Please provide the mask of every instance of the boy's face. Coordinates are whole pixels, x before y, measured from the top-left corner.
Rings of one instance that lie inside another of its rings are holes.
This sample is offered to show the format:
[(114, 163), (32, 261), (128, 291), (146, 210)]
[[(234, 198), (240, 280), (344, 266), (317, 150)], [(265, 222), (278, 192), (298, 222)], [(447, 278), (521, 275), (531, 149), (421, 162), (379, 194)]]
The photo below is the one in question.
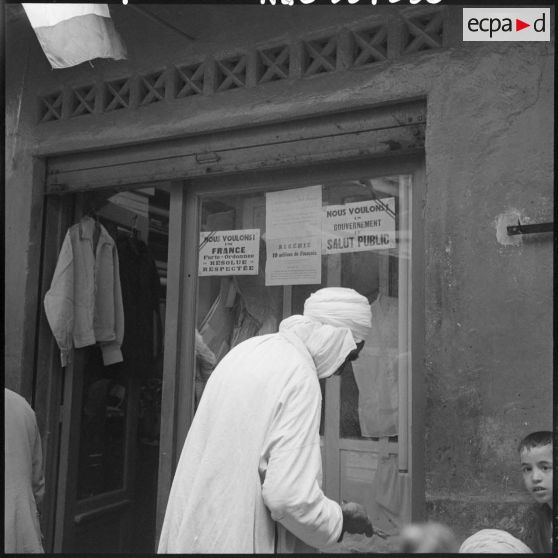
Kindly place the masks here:
[(553, 475), (553, 458), (552, 445), (548, 445), (523, 449), (520, 455), (522, 472), (525, 485), (528, 491), (537, 502), (541, 504), (545, 503), (552, 507)]

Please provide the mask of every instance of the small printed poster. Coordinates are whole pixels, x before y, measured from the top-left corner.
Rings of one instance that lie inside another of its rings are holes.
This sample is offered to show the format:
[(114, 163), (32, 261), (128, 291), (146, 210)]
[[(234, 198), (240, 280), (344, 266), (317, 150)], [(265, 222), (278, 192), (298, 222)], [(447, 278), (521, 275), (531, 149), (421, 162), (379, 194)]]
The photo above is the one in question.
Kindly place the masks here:
[(322, 187), (318, 185), (299, 189), (266, 193), (266, 240), (267, 254), (265, 280), (266, 286), (307, 284), (319, 284), (321, 280), (321, 265)]
[(327, 206), (323, 207), (323, 219), (322, 223), (323, 235), (323, 252), (327, 254), (390, 249), (396, 247), (395, 225), (395, 197), (367, 201)]
[(198, 276), (206, 276), (253, 275), (257, 275), (259, 270), (259, 251), (260, 229), (237, 230), (200, 232), (199, 263)]
[(288, 239), (267, 239), (266, 286), (279, 285), (312, 284), (321, 282), (321, 243), (319, 237), (296, 237)]

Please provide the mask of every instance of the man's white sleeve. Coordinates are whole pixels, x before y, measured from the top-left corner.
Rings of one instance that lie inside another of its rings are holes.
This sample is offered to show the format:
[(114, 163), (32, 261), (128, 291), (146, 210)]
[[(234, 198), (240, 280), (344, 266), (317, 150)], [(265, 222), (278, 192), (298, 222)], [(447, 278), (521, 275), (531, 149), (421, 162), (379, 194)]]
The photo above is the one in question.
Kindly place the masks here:
[(274, 520), (279, 522), (288, 530), (307, 544), (316, 548), (322, 548), (337, 541), (341, 533), (343, 520), (341, 509), (338, 503), (326, 497), (321, 488), (322, 473), (319, 431), (321, 396), (317, 378), (307, 378), (302, 381), (294, 382), (284, 390), (267, 438), (262, 462), (266, 465), (263, 472), (264, 478), (262, 488), (263, 499)]

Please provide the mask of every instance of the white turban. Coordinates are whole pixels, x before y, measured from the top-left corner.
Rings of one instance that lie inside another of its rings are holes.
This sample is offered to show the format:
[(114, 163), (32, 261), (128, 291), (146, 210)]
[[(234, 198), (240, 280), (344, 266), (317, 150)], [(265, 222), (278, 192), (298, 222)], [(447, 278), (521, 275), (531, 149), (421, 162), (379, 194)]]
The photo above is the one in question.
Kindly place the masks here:
[(304, 304), (304, 315), (323, 324), (350, 329), (356, 343), (366, 339), (371, 327), (371, 312), (368, 300), (353, 289), (338, 287), (330, 287), (321, 289), (311, 294)]
[(293, 315), (281, 322), (279, 326), (280, 333), (289, 337), (294, 334), (306, 347), (314, 362), (319, 379), (323, 379), (332, 375), (343, 363), (350, 352), (356, 347), (352, 334), (348, 328), (340, 328), (320, 323), (313, 319), (299, 315)]
[(532, 550), (521, 541), (505, 531), (497, 529), (483, 529), (472, 535), (463, 542), (458, 553), (499, 553), (503, 554), (520, 553), (532, 553)]

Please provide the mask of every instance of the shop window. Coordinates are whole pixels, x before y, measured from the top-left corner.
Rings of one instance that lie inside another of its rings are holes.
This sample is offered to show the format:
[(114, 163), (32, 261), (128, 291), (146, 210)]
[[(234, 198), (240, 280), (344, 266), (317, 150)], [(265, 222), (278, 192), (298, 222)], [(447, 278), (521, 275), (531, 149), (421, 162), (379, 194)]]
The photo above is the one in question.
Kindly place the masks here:
[(74, 117), (87, 114), (91, 114), (95, 112), (95, 102), (97, 90), (96, 84), (90, 86), (78, 87), (72, 89), (72, 108), (71, 117)]
[(78, 477), (78, 500), (123, 487), (124, 475), (127, 406), (135, 388), (133, 404), (137, 406), (138, 426), (138, 437), (141, 444), (157, 445), (160, 408), (160, 396), (162, 365), (164, 309), (166, 285), (166, 246), (168, 231), (168, 199), (164, 191), (158, 192), (154, 189), (144, 189), (131, 192), (119, 192), (110, 196), (97, 196), (94, 202), (96, 216), (116, 242), (118, 252), (125, 325), (122, 349), (124, 362), (104, 367), (98, 346), (85, 348), (83, 394), (83, 409), (80, 442), (80, 473)]
[(140, 105), (146, 105), (162, 101), (165, 99), (166, 89), (166, 71), (160, 71), (153, 73), (140, 76), (139, 87)]
[(62, 117), (62, 107), (63, 95), (62, 90), (42, 97), (40, 99), (40, 122), (46, 122), (60, 120)]
[(303, 76), (310, 76), (335, 71), (337, 66), (337, 55), (338, 43), (337, 36), (333, 36), (327, 38), (307, 41), (303, 43)]
[(82, 500), (89, 497), (123, 488), (124, 477), (126, 410), (128, 397), (127, 388), (127, 379), (115, 370), (116, 366), (104, 367), (100, 352), (97, 348), (85, 348), (85, 363), (83, 371), (84, 379), (79, 461), (77, 499)]
[(288, 45), (284, 45), (273, 48), (258, 50), (258, 83), (264, 83), (286, 79), (289, 77), (290, 65), (290, 49)]
[[(410, 294), (411, 290), (410, 175), (393, 175), (373, 178), (363, 176), (284, 191), (221, 195), (202, 199), (200, 237), (196, 332), (195, 405), (199, 402), (212, 369), (234, 347), (250, 337), (276, 332), (282, 319), (303, 312), (304, 302), (311, 293), (322, 287), (339, 286), (354, 288), (369, 299), (373, 316), (373, 327), (358, 360), (341, 376), (319, 381), (322, 392), (321, 433), (326, 494), (338, 501), (342, 499), (362, 502), (377, 525), (388, 532), (395, 532), (410, 515), (407, 476), (407, 384), (410, 372)], [(345, 544), (356, 545), (363, 551), (391, 550), (379, 540), (352, 539)], [(387, 487), (373, 481), (377, 475), (389, 475), (393, 482)]]
[(353, 31), (352, 36), (354, 45), (353, 50), (353, 58), (352, 65), (358, 67), (382, 61), (387, 59), (388, 40), (387, 37), (387, 25), (379, 25), (371, 28)]
[(403, 53), (407, 54), (422, 51), (442, 48), (443, 44), (443, 12), (438, 11), (417, 16), (410, 16), (404, 17), (405, 23), (403, 34)]
[(181, 66), (175, 68), (176, 88), (176, 98), (182, 98), (195, 95), (203, 94), (205, 73), (205, 63), (202, 62), (197, 64)]
[(216, 61), (216, 82), (215, 91), (225, 91), (233, 89), (246, 87), (247, 83), (247, 55), (240, 55), (233, 57)]

